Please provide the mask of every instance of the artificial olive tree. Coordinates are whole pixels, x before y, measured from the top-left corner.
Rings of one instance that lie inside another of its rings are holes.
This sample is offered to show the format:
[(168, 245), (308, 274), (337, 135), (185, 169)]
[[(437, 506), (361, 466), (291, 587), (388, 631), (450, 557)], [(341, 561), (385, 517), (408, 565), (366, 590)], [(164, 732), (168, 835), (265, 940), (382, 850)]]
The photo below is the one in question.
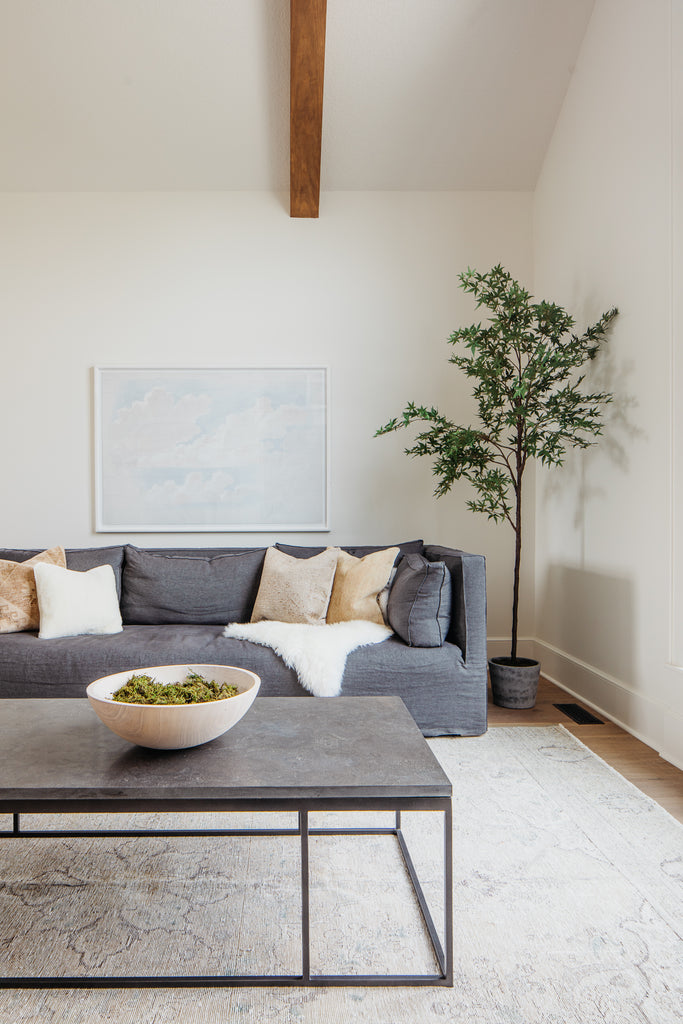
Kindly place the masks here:
[(457, 479), (471, 482), (478, 496), (466, 505), (497, 522), (508, 521), (515, 534), (511, 651), (511, 662), (517, 660), (517, 644), (524, 474), (529, 459), (539, 459), (545, 466), (562, 465), (569, 447), (587, 448), (602, 431), (602, 408), (613, 399), (609, 392), (584, 392), (582, 366), (597, 355), (608, 327), (618, 311), (613, 307), (581, 335), (572, 332), (576, 322), (563, 308), (553, 303), (532, 301), (532, 296), (499, 264), (484, 274), (471, 269), (458, 275), (462, 289), (475, 297), (477, 306), (490, 310), (488, 321), (457, 329), (448, 341), (459, 349), (448, 359), (473, 381), (473, 395), (478, 404), (479, 425), (461, 427), (435, 409), (408, 403), (401, 417), (393, 419), (376, 432), (376, 437), (421, 422), (428, 424), (405, 453), (412, 456), (428, 456), (433, 459), (433, 472), (439, 479), (434, 494), (445, 495)]

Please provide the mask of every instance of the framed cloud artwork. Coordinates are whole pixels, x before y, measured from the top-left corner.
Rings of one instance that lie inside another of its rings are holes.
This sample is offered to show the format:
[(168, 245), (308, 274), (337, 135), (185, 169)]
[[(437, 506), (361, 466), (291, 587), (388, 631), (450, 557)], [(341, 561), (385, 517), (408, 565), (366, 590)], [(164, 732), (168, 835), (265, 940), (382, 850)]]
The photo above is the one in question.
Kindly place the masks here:
[(185, 368), (181, 369), (101, 368), (94, 369), (95, 475), (95, 527), (97, 532), (224, 531), (324, 531), (328, 529), (327, 369), (315, 368)]

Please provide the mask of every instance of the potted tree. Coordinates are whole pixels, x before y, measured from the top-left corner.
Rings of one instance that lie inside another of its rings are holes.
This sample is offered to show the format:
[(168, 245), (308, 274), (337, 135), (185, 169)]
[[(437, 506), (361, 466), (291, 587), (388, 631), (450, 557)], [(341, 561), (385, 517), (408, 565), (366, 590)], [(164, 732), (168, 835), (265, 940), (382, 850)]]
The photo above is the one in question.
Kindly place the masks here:
[(448, 359), (473, 380), (473, 395), (478, 404), (479, 425), (459, 426), (435, 409), (408, 403), (401, 417), (390, 420), (375, 436), (405, 428), (416, 422), (429, 424), (405, 451), (407, 455), (432, 457), (434, 475), (439, 478), (434, 495), (446, 495), (454, 482), (463, 478), (472, 483), (477, 496), (466, 505), (496, 522), (508, 522), (514, 532), (515, 542), (510, 656), (488, 660), (494, 703), (507, 707), (531, 707), (535, 703), (540, 667), (538, 661), (517, 656), (524, 474), (529, 459), (539, 459), (545, 466), (562, 465), (569, 447), (587, 448), (602, 431), (602, 407), (613, 399), (609, 392), (584, 392), (582, 366), (597, 355), (617, 308), (611, 309), (581, 335), (572, 333), (575, 321), (563, 308), (551, 302), (532, 302), (532, 296), (499, 264), (484, 274), (471, 269), (459, 274), (460, 286), (491, 312), (487, 323), (460, 328), (450, 336), (449, 342), (462, 348)]

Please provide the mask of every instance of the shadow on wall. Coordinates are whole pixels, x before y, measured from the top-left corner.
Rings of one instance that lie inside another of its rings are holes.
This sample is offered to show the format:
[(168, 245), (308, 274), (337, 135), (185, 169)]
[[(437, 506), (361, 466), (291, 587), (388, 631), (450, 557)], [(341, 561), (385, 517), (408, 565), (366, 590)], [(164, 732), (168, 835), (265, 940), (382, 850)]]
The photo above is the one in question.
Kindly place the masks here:
[(537, 635), (539, 640), (549, 644), (571, 659), (577, 659), (627, 685), (635, 682), (634, 662), (635, 652), (634, 638), (635, 626), (633, 581), (626, 577), (618, 577), (559, 564), (550, 564), (537, 594)]
[(574, 510), (573, 523), (575, 527), (582, 527), (586, 505), (593, 500), (605, 500), (610, 492), (606, 484), (600, 482), (600, 473), (592, 471), (594, 466), (598, 468), (604, 458), (624, 475), (630, 473), (629, 454), (633, 444), (647, 438), (647, 434), (636, 422), (638, 399), (626, 389), (634, 371), (633, 361), (618, 366), (614, 348), (606, 346), (590, 369), (590, 376), (584, 385), (586, 392), (603, 391), (613, 394), (613, 400), (603, 408), (603, 433), (586, 449), (568, 449), (564, 465), (547, 473), (544, 483), (544, 491), (548, 497), (561, 496), (563, 502), (567, 500), (570, 487), (574, 492)]

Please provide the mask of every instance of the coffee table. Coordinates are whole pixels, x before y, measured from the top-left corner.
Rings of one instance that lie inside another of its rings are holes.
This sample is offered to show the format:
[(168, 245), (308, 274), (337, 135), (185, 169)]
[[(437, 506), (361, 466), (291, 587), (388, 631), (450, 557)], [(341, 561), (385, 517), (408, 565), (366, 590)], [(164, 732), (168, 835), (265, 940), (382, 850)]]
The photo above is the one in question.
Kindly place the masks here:
[[(394, 697), (343, 697), (331, 698), (258, 698), (246, 716), (231, 731), (203, 746), (177, 751), (157, 751), (134, 746), (114, 735), (97, 718), (85, 699), (0, 700), (0, 812), (13, 814), (11, 831), (0, 832), (6, 840), (20, 842), (26, 837), (295, 835), (300, 837), (302, 967), (300, 975), (266, 975), (1, 977), (0, 987), (61, 988), (233, 986), (274, 985), (453, 985), (452, 903), (452, 829), (451, 784), (401, 700)], [(332, 835), (395, 835), (438, 963), (438, 974), (327, 975), (311, 974), (309, 892), (309, 837)], [(252, 829), (193, 829), (93, 831), (22, 830), (22, 813), (135, 812), (139, 811), (170, 812), (175, 818), (187, 811), (296, 811), (298, 828)], [(444, 919), (441, 940), (413, 865), (401, 826), (401, 811), (438, 811), (443, 815)], [(392, 827), (309, 829), (310, 811), (393, 811)]]

